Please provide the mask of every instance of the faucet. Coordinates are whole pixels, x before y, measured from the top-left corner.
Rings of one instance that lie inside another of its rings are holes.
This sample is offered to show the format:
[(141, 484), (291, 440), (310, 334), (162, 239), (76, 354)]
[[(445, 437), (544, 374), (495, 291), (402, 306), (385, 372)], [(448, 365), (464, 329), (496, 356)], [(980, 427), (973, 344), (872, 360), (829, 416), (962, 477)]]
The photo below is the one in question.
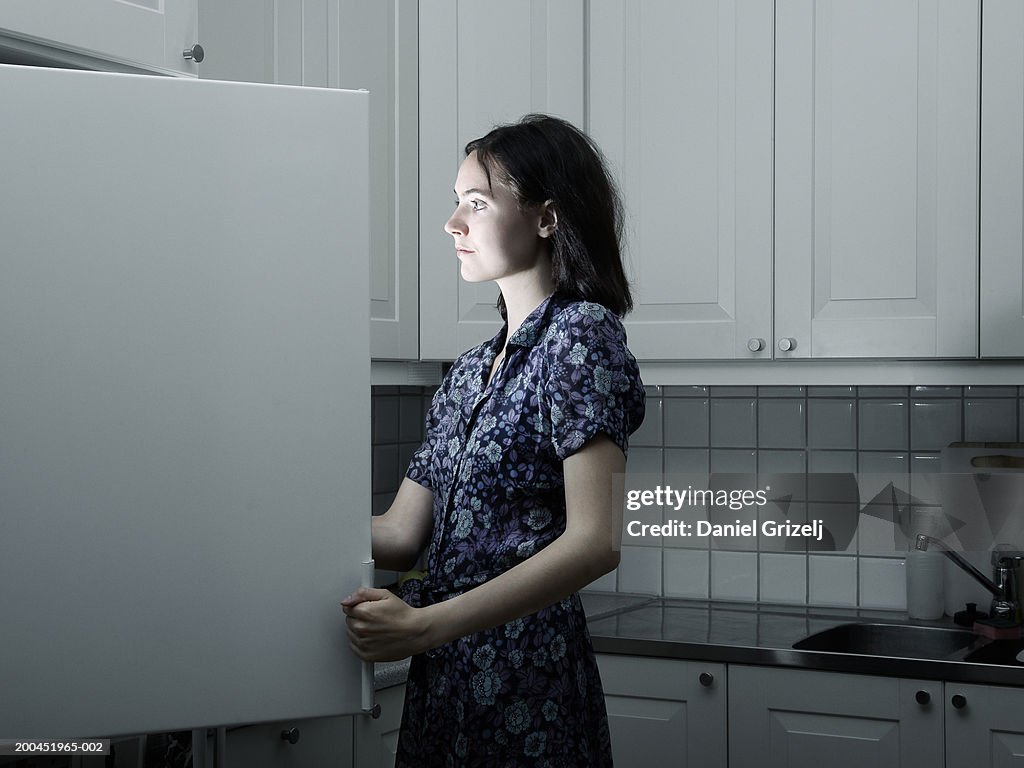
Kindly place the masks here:
[(1002, 557), (1000, 552), (994, 551), (992, 557), (995, 581), (987, 577), (973, 565), (940, 540), (925, 534), (917, 534), (915, 546), (917, 550), (926, 551), (932, 544), (955, 564), (994, 595), (990, 608), (991, 618), (1006, 619), (1016, 624), (1020, 623), (1021, 618), (1017, 592), (1016, 572), (1013, 560)]

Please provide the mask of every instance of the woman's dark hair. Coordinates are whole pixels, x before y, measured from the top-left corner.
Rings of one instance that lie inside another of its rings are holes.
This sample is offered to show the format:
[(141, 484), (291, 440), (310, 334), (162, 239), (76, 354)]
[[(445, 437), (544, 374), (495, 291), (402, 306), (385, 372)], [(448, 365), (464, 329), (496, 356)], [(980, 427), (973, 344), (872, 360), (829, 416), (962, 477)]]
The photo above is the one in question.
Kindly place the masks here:
[[(484, 136), (468, 143), (465, 148), (466, 155), (476, 152), (490, 183), (493, 177), (510, 189), (522, 209), (540, 205), (550, 200), (557, 217), (557, 225), (550, 239), (553, 278), (556, 292), (567, 297), (600, 303), (622, 317), (632, 309), (632, 299), (621, 256), (623, 214), (619, 194), (600, 150), (588, 136), (565, 120), (541, 114), (528, 114), (516, 123), (498, 126)], [(499, 296), (498, 309), (505, 318), (504, 299)]]

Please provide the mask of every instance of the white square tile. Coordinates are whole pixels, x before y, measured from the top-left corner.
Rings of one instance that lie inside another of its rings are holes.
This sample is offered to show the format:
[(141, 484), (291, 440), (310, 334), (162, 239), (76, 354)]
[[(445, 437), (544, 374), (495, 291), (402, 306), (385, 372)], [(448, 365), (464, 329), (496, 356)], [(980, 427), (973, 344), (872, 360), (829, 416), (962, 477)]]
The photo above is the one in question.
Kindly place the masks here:
[(663, 556), (664, 588), (664, 596), (669, 597), (700, 599), (707, 599), (709, 595), (709, 552), (706, 548), (702, 550), (688, 549), (666, 549)]
[(857, 603), (857, 558), (833, 555), (809, 555), (808, 560), (808, 601), (810, 605), (837, 607), (854, 607)]
[(854, 449), (857, 445), (855, 401), (846, 399), (830, 399), (808, 398), (807, 408), (808, 448)]
[(804, 399), (761, 399), (758, 404), (758, 448), (803, 448), (806, 444), (805, 404)]
[(863, 450), (887, 450), (892, 451), (907, 450), (909, 446), (908, 401), (870, 400), (859, 400), (859, 430), (858, 449)]
[(709, 407), (707, 398), (666, 398), (664, 402), (664, 442), (665, 446), (684, 447), (706, 447), (709, 443)]
[(859, 569), (860, 592), (859, 607), (898, 610), (906, 610), (906, 581), (905, 564), (902, 558), (868, 558), (860, 558)]
[(910, 447), (916, 451), (940, 451), (953, 442), (961, 440), (962, 434), (962, 401), (958, 399), (936, 399), (934, 400), (915, 400), (911, 402)]
[(726, 448), (753, 447), (757, 445), (757, 401), (753, 399), (733, 398), (712, 398), (710, 422), (711, 430), (711, 445), (717, 448)]
[(617, 569), (600, 577), (583, 588), (583, 591), (614, 592), (617, 588)]
[(629, 438), (630, 447), (649, 446), (661, 447), (663, 443), (662, 421), (663, 405), (662, 398), (648, 396), (646, 400), (644, 420), (639, 428)]
[(757, 554), (752, 552), (711, 551), (711, 599), (745, 601), (753, 602), (757, 600), (758, 577), (757, 578), (758, 567)]
[(665, 448), (664, 453), (664, 462), (666, 477), (673, 474), (698, 475), (703, 477), (702, 483), (706, 483), (709, 470), (709, 450), (696, 448)]
[(964, 440), (974, 442), (1016, 442), (1017, 399), (975, 399), (965, 401), (965, 417)]
[(663, 464), (663, 452), (661, 448), (653, 447), (636, 447), (630, 448), (626, 466), (626, 473), (627, 477), (641, 476), (645, 477), (661, 477)]
[(630, 546), (623, 546), (618, 571), (618, 591), (622, 592), (657, 595), (661, 595), (662, 589), (662, 548)]
[(760, 585), (759, 600), (765, 602), (795, 604), (805, 604), (807, 597), (807, 559), (804, 555), (786, 554), (761, 554), (759, 574)]

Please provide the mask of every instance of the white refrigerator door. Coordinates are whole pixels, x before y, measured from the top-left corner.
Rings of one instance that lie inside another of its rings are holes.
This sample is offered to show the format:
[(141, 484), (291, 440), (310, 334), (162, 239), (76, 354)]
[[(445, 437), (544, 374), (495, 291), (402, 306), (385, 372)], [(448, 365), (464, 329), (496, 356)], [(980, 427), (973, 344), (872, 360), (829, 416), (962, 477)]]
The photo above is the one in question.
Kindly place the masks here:
[(348, 648), (339, 600), (358, 586), (370, 550), (367, 93), (0, 66), (0, 558), (0, 738), (98, 737), (359, 711), (361, 665)]

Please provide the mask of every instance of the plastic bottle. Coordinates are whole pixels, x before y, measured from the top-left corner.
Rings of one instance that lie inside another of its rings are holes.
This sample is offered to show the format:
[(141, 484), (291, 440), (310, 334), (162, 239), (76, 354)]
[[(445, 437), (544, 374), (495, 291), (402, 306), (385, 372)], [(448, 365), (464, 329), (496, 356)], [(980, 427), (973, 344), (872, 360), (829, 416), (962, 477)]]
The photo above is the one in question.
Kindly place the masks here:
[(946, 558), (940, 552), (911, 549), (907, 552), (906, 561), (907, 610), (910, 619), (932, 620), (941, 618), (944, 613), (944, 562)]

